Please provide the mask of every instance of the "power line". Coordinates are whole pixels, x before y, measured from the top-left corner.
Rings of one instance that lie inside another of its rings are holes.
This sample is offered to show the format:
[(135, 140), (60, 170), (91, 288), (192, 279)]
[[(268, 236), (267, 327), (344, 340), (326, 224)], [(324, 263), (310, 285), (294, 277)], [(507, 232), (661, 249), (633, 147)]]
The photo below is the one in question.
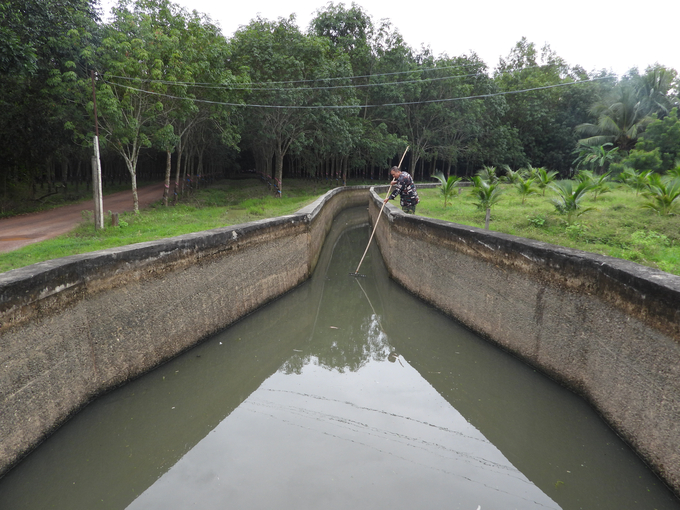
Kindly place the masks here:
[[(313, 80), (308, 80), (284, 82), (254, 82), (250, 84), (228, 84), (216, 85), (212, 83), (199, 83), (148, 79), (140, 80), (140, 78), (111, 75), (107, 77), (132, 81), (140, 81), (144, 83), (156, 83), (177, 86), (188, 86), (207, 89), (222, 90), (265, 91), (287, 91), (296, 90), (300, 91), (323, 90), (350, 88), (359, 88), (429, 82), (457, 79), (489, 75), (481, 73), (409, 80), (393, 82), (384, 82), (360, 84), (308, 87), (258, 87), (258, 85), (289, 83), (303, 83), (339, 80), (350, 80), (358, 78), (371, 78), (399, 74), (410, 74), (417, 72), (448, 69), (453, 67), (415, 70), (405, 72), (358, 76), (327, 78), (321, 78)], [(554, 64), (527, 67), (516, 70), (504, 71), (496, 74), (501, 75), (531, 69), (554, 66)]]
[[(612, 78), (610, 76), (606, 76), (590, 79), (543, 86), (525, 89), (475, 95), (470, 96), (417, 101), (388, 103), (373, 105), (267, 105), (223, 102), (192, 98), (174, 96), (118, 84), (105, 80), (103, 81), (111, 85), (143, 93), (180, 100), (190, 100), (196, 102), (226, 106), (275, 109), (346, 109), (375, 108), (389, 106), (403, 106), (421, 104), (427, 104), (458, 101), (465, 100), (482, 99), (520, 93), (543, 90), (574, 85), (598, 81)], [(285, 89), (288, 90), (298, 90), (296, 89)]]

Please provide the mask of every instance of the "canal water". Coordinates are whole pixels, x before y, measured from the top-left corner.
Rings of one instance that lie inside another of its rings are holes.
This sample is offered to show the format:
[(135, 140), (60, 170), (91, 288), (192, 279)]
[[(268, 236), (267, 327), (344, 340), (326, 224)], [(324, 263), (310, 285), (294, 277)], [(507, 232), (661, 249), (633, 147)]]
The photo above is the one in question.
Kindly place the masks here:
[(520, 361), (483, 340), (403, 290), (388, 277), (378, 249), (373, 246), (361, 268), (366, 278), (351, 277), (369, 237), (366, 209), (345, 210), (334, 222), (312, 279), (291, 292), (158, 369), (106, 395), (85, 408), (0, 481), (1, 509), (209, 509), (390, 509), (437, 508), (469, 510), (506, 509), (680, 509), (680, 503), (584, 401)]

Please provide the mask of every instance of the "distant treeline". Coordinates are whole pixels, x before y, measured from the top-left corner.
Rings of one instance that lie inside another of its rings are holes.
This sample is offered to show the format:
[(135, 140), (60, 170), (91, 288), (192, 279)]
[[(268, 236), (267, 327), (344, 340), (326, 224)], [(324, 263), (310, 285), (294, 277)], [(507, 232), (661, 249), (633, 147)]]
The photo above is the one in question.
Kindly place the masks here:
[(458, 56), (434, 55), (427, 49), (413, 50), (388, 21), (375, 22), (360, 6), (328, 3), (303, 31), (292, 18), (273, 20), (257, 18), (227, 38), (206, 15), (188, 11), (166, 0), (121, 0), (109, 22), (104, 23), (95, 0), (5, 0), (0, 7), (0, 164), (2, 197), (22, 191), (34, 200), (37, 187), (89, 182), (95, 128), (94, 101), (95, 93), (104, 182), (144, 179), (162, 179), (177, 183), (253, 170), (283, 183), (285, 177), (385, 179), (387, 170), (410, 145), (404, 167), (421, 180), (437, 172), (469, 177), (483, 165), (547, 168), (569, 178), (573, 167), (615, 149), (619, 159), (629, 156), (648, 126), (672, 118), (656, 130), (679, 133), (664, 144), (648, 141), (632, 166), (673, 165), (680, 146), (680, 125), (677, 121), (678, 72), (658, 64), (641, 72), (634, 68), (622, 77), (569, 65), (547, 46), (540, 48), (522, 38), (492, 70), (474, 53)]

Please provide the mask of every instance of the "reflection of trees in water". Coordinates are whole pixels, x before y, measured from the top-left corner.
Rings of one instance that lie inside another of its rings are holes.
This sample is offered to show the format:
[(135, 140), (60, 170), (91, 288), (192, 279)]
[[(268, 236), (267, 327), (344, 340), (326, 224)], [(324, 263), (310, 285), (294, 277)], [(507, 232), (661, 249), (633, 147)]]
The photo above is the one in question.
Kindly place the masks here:
[(301, 374), (303, 367), (308, 364), (314, 364), (330, 370), (336, 370), (340, 373), (357, 371), (370, 361), (385, 361), (391, 350), (387, 337), (381, 328), (379, 318), (373, 314), (363, 318), (358, 326), (351, 324), (346, 324), (335, 329), (328, 328), (328, 332), (320, 331), (313, 337), (302, 353), (296, 353), (283, 364), (279, 371), (286, 374)]
[[(368, 240), (369, 228), (352, 228), (343, 231), (332, 245), (325, 245), (333, 251), (325, 268), (317, 267), (318, 273), (313, 276), (312, 286), (320, 285), (313, 291), (318, 294), (317, 306), (309, 339), (300, 352), (296, 352), (279, 370), (287, 374), (300, 374), (305, 365), (312, 363), (330, 370), (336, 370), (341, 373), (357, 371), (371, 360), (386, 361), (390, 349), (387, 337), (382, 329), (380, 309), (375, 307), (380, 301), (378, 290), (371, 279), (361, 280), (348, 275), (354, 272), (356, 264)], [(365, 263), (368, 268), (371, 257), (370, 251)]]

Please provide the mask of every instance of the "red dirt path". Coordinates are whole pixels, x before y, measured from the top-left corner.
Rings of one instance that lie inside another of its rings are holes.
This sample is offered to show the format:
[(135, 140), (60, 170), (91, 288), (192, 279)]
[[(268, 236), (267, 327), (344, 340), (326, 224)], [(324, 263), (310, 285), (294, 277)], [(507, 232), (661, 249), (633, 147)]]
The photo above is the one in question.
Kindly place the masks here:
[[(81, 211), (88, 210), (94, 212), (94, 201), (90, 200), (76, 204), (65, 206), (50, 210), (2, 219), (0, 219), (0, 253), (12, 251), (32, 243), (43, 241), (65, 233), (76, 227), (83, 219)], [(103, 197), (103, 211), (121, 212), (133, 210), (132, 191), (128, 190)], [(162, 199), (164, 184), (160, 183), (138, 189), (139, 208), (146, 207), (152, 203)]]

